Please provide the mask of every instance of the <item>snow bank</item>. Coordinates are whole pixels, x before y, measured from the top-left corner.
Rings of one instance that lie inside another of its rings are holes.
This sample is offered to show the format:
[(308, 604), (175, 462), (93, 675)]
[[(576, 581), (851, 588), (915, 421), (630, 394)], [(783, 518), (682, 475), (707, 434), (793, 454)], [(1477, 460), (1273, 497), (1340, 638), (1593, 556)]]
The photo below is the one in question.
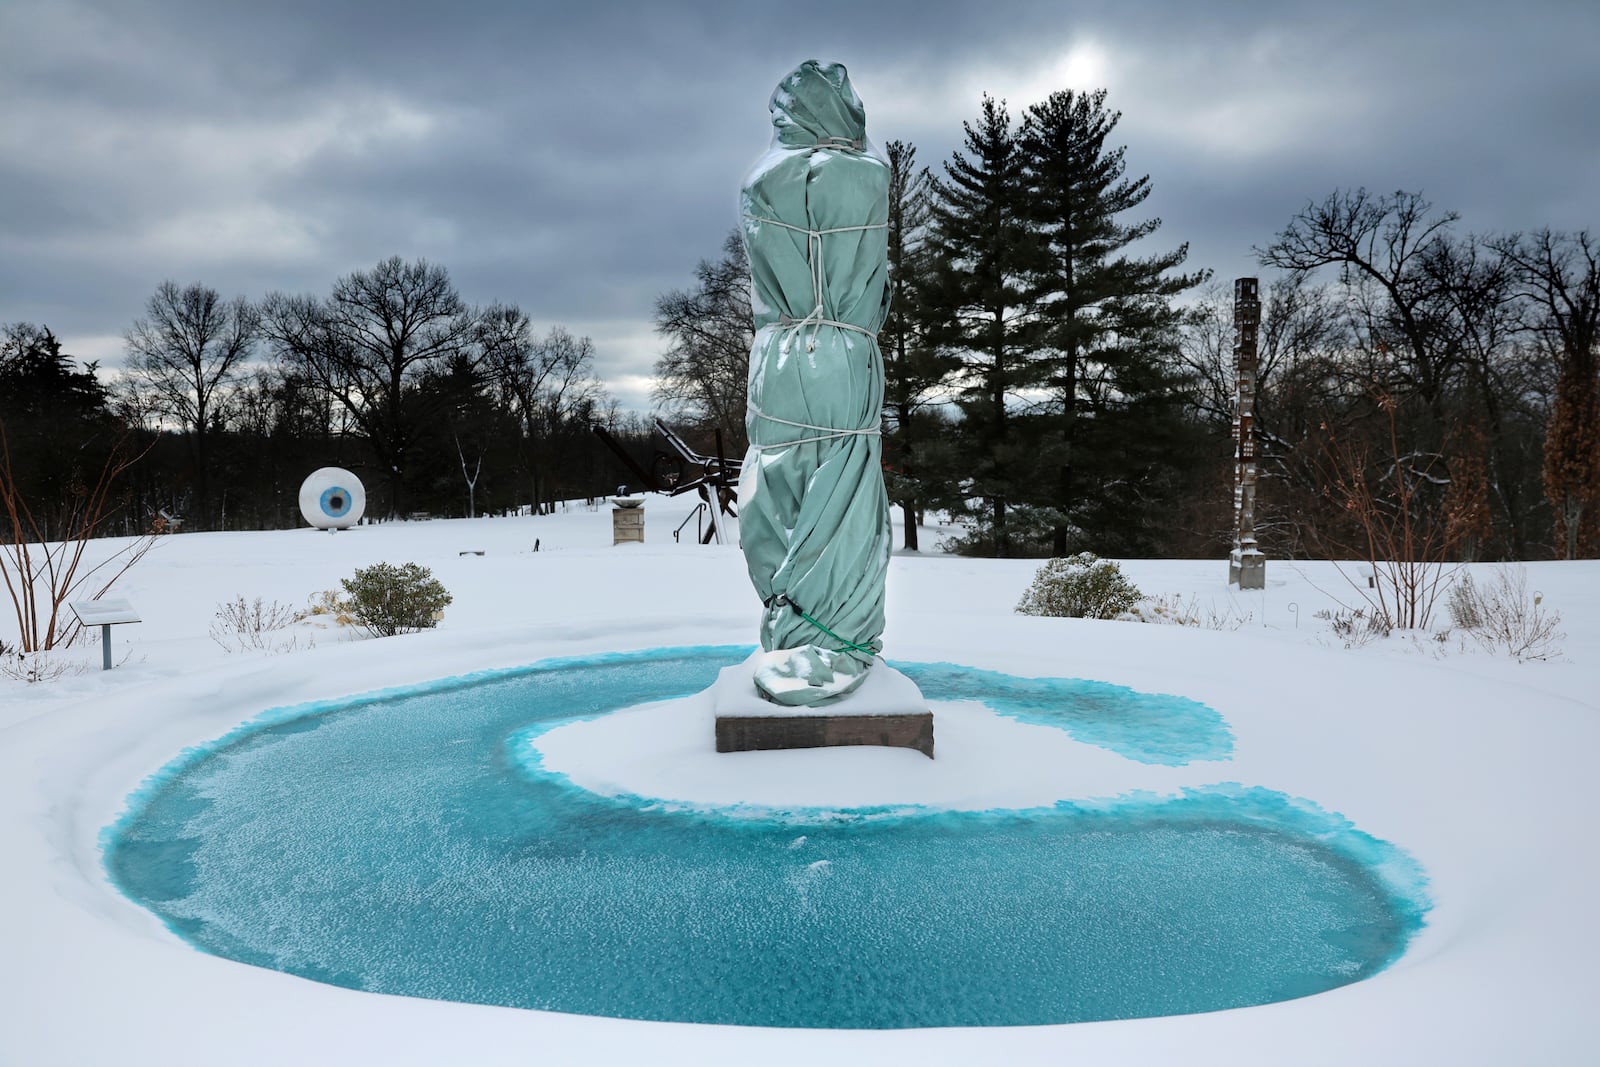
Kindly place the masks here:
[[(329, 987), (194, 952), (106, 883), (97, 838), (138, 783), (186, 747), (212, 739), (265, 709), (560, 656), (671, 645), (751, 643), (757, 614), (737, 549), (673, 544), (665, 535), (693, 505), (650, 499), (647, 545), (612, 552), (606, 510), (535, 518), (387, 524), (333, 535), (305, 532), (174, 536), (117, 586), (148, 621), (115, 634), (123, 666), (38, 687), (0, 681), (0, 956), (0, 1061), (30, 1064), (520, 1064), (529, 1061), (681, 1064), (925, 1062), (1278, 1064), (1579, 1062), (1589, 1055), (1600, 928), (1590, 898), (1600, 870), (1590, 817), (1591, 754), (1600, 749), (1600, 564), (1530, 565), (1530, 584), (1565, 616), (1569, 662), (1532, 665), (1401, 641), (1346, 651), (1311, 616), (1348, 591), (1331, 567), (1269, 563), (1266, 591), (1229, 597), (1225, 561), (1123, 563), (1140, 588), (1236, 604), (1251, 620), (1235, 631), (1016, 617), (1010, 613), (1036, 563), (896, 556), (889, 579), (889, 659), (960, 662), (1025, 676), (1079, 676), (1199, 700), (1221, 712), (1236, 739), (1232, 759), (1172, 767), (1138, 764), (963, 702), (937, 707), (938, 760), (907, 751), (842, 750), (714, 756), (703, 749), (704, 707), (644, 708), (541, 739), (542, 757), (589, 787), (712, 803), (909, 802), (966, 807), (1029, 803), (1048, 794), (1096, 797), (1230, 781), (1305, 797), (1412, 853), (1429, 873), (1436, 909), (1404, 958), (1374, 979), (1298, 1001), (1214, 1014), (1056, 1027), (894, 1032), (791, 1031), (644, 1023), (385, 997)], [(225, 653), (205, 635), (216, 602), (236, 594), (295, 602), (378, 560), (428, 564), (456, 597), (439, 631), (378, 641), (300, 624), (316, 648), (277, 657)]]

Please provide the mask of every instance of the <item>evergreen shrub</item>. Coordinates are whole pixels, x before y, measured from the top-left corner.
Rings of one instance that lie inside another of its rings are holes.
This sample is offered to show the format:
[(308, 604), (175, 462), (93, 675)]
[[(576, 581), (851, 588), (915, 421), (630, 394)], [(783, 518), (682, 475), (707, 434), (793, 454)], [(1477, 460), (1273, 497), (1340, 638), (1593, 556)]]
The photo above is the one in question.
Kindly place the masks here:
[(1101, 619), (1114, 619), (1132, 610), (1143, 595), (1121, 572), (1117, 562), (1103, 559), (1090, 552), (1081, 552), (1068, 558), (1051, 558), (1040, 568), (1016, 609), (1019, 613), (1044, 616)]
[(384, 562), (358, 569), (352, 579), (341, 579), (341, 584), (348, 596), (348, 611), (354, 622), (376, 637), (388, 636), (435, 627), (442, 618), (444, 607), (452, 602), (452, 597), (426, 567), (410, 562), (397, 567)]

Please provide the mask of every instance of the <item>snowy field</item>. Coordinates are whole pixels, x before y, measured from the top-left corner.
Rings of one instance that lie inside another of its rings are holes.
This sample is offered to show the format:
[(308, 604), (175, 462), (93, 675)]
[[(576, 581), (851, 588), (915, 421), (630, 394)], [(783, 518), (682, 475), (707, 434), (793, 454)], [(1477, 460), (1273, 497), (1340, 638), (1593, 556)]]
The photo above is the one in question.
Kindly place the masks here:
[[(1402, 959), (1372, 979), (1299, 1000), (1202, 1015), (1044, 1027), (879, 1031), (780, 1030), (635, 1022), (363, 994), (239, 964), (193, 950), (107, 883), (98, 838), (142, 780), (178, 754), (270, 708), (564, 656), (665, 646), (753, 643), (757, 611), (737, 548), (671, 541), (691, 501), (648, 499), (646, 545), (611, 546), (609, 507), (530, 517), (382, 524), (331, 535), (310, 530), (170, 536), (116, 586), (145, 622), (113, 628), (116, 670), (100, 672), (98, 640), (67, 653), (89, 668), (39, 685), (0, 676), (0, 1064), (246, 1065), (250, 1064), (811, 1063), (1560, 1064), (1590, 1062), (1600, 1031), (1600, 924), (1591, 905), (1600, 865), (1587, 785), (1600, 744), (1600, 562), (1528, 564), (1527, 581), (1562, 618), (1561, 657), (1522, 664), (1452, 636), (1444, 642), (1400, 636), (1348, 649), (1315, 613), (1361, 599), (1334, 565), (1269, 562), (1265, 592), (1229, 594), (1225, 561), (1125, 561), (1124, 571), (1146, 593), (1176, 595), (1229, 623), (1219, 628), (1028, 618), (1012, 612), (1038, 563), (897, 554), (889, 574), (888, 658), (953, 662), (1026, 676), (1082, 677), (1198, 699), (1221, 712), (1237, 739), (1232, 760), (1173, 768), (1108, 763), (1092, 745), (1043, 744), (990, 723), (935, 720), (939, 760), (888, 750), (751, 753), (717, 761), (709, 738), (655, 720), (649, 742), (627, 746), (622, 732), (565, 745), (562, 770), (592, 787), (712, 802), (921, 803), (977, 808), (1239, 781), (1310, 799), (1412, 854), (1427, 871), (1434, 910)], [(220, 603), (240, 595), (300, 607), (358, 567), (379, 561), (428, 565), (455, 598), (436, 631), (377, 641), (315, 616), (275, 635), (288, 652), (227, 651), (207, 634)]]

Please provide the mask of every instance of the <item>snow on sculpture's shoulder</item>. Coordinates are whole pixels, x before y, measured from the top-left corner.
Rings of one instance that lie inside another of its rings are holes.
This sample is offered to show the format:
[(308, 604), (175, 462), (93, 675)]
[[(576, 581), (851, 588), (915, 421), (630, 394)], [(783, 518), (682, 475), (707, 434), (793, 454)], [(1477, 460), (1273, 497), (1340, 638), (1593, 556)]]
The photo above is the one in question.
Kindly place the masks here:
[(751, 310), (754, 316), (758, 318), (774, 315), (774, 310), (765, 301), (761, 295), (759, 286), (751, 285), (750, 290), (750, 298)]
[(748, 189), (773, 170), (787, 162), (801, 158), (811, 151), (811, 148), (781, 144), (775, 137), (769, 148), (752, 166), (743, 182), (743, 188)]

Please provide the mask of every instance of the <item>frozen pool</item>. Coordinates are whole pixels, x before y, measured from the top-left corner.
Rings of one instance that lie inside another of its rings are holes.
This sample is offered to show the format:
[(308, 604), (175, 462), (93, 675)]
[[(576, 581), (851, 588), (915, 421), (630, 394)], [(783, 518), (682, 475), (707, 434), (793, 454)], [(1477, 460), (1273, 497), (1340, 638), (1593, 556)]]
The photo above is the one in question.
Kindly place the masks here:
[[(631, 798), (597, 797), (520, 761), (529, 730), (702, 689), (748, 648), (702, 648), (569, 660), (373, 697), (279, 711), (175, 762), (141, 791), (106, 837), (106, 863), (116, 884), (195, 946), (222, 956), (344, 986), (390, 993), (631, 1018), (779, 1026), (880, 1028), (1054, 1023), (1203, 1011), (1303, 996), (1369, 976), (1397, 957), (1427, 908), (1417, 880), (1397, 883), (1391, 872), (1415, 870), (1400, 852), (1301, 800), (1239, 787), (1095, 805), (977, 813), (672, 811)], [(1058, 726), (1137, 761), (1175, 763), (1227, 754), (1232, 740), (1221, 717), (1199, 703), (1084, 682), (1019, 678), (947, 665), (899, 664), (933, 700), (981, 697), (1003, 712)]]

